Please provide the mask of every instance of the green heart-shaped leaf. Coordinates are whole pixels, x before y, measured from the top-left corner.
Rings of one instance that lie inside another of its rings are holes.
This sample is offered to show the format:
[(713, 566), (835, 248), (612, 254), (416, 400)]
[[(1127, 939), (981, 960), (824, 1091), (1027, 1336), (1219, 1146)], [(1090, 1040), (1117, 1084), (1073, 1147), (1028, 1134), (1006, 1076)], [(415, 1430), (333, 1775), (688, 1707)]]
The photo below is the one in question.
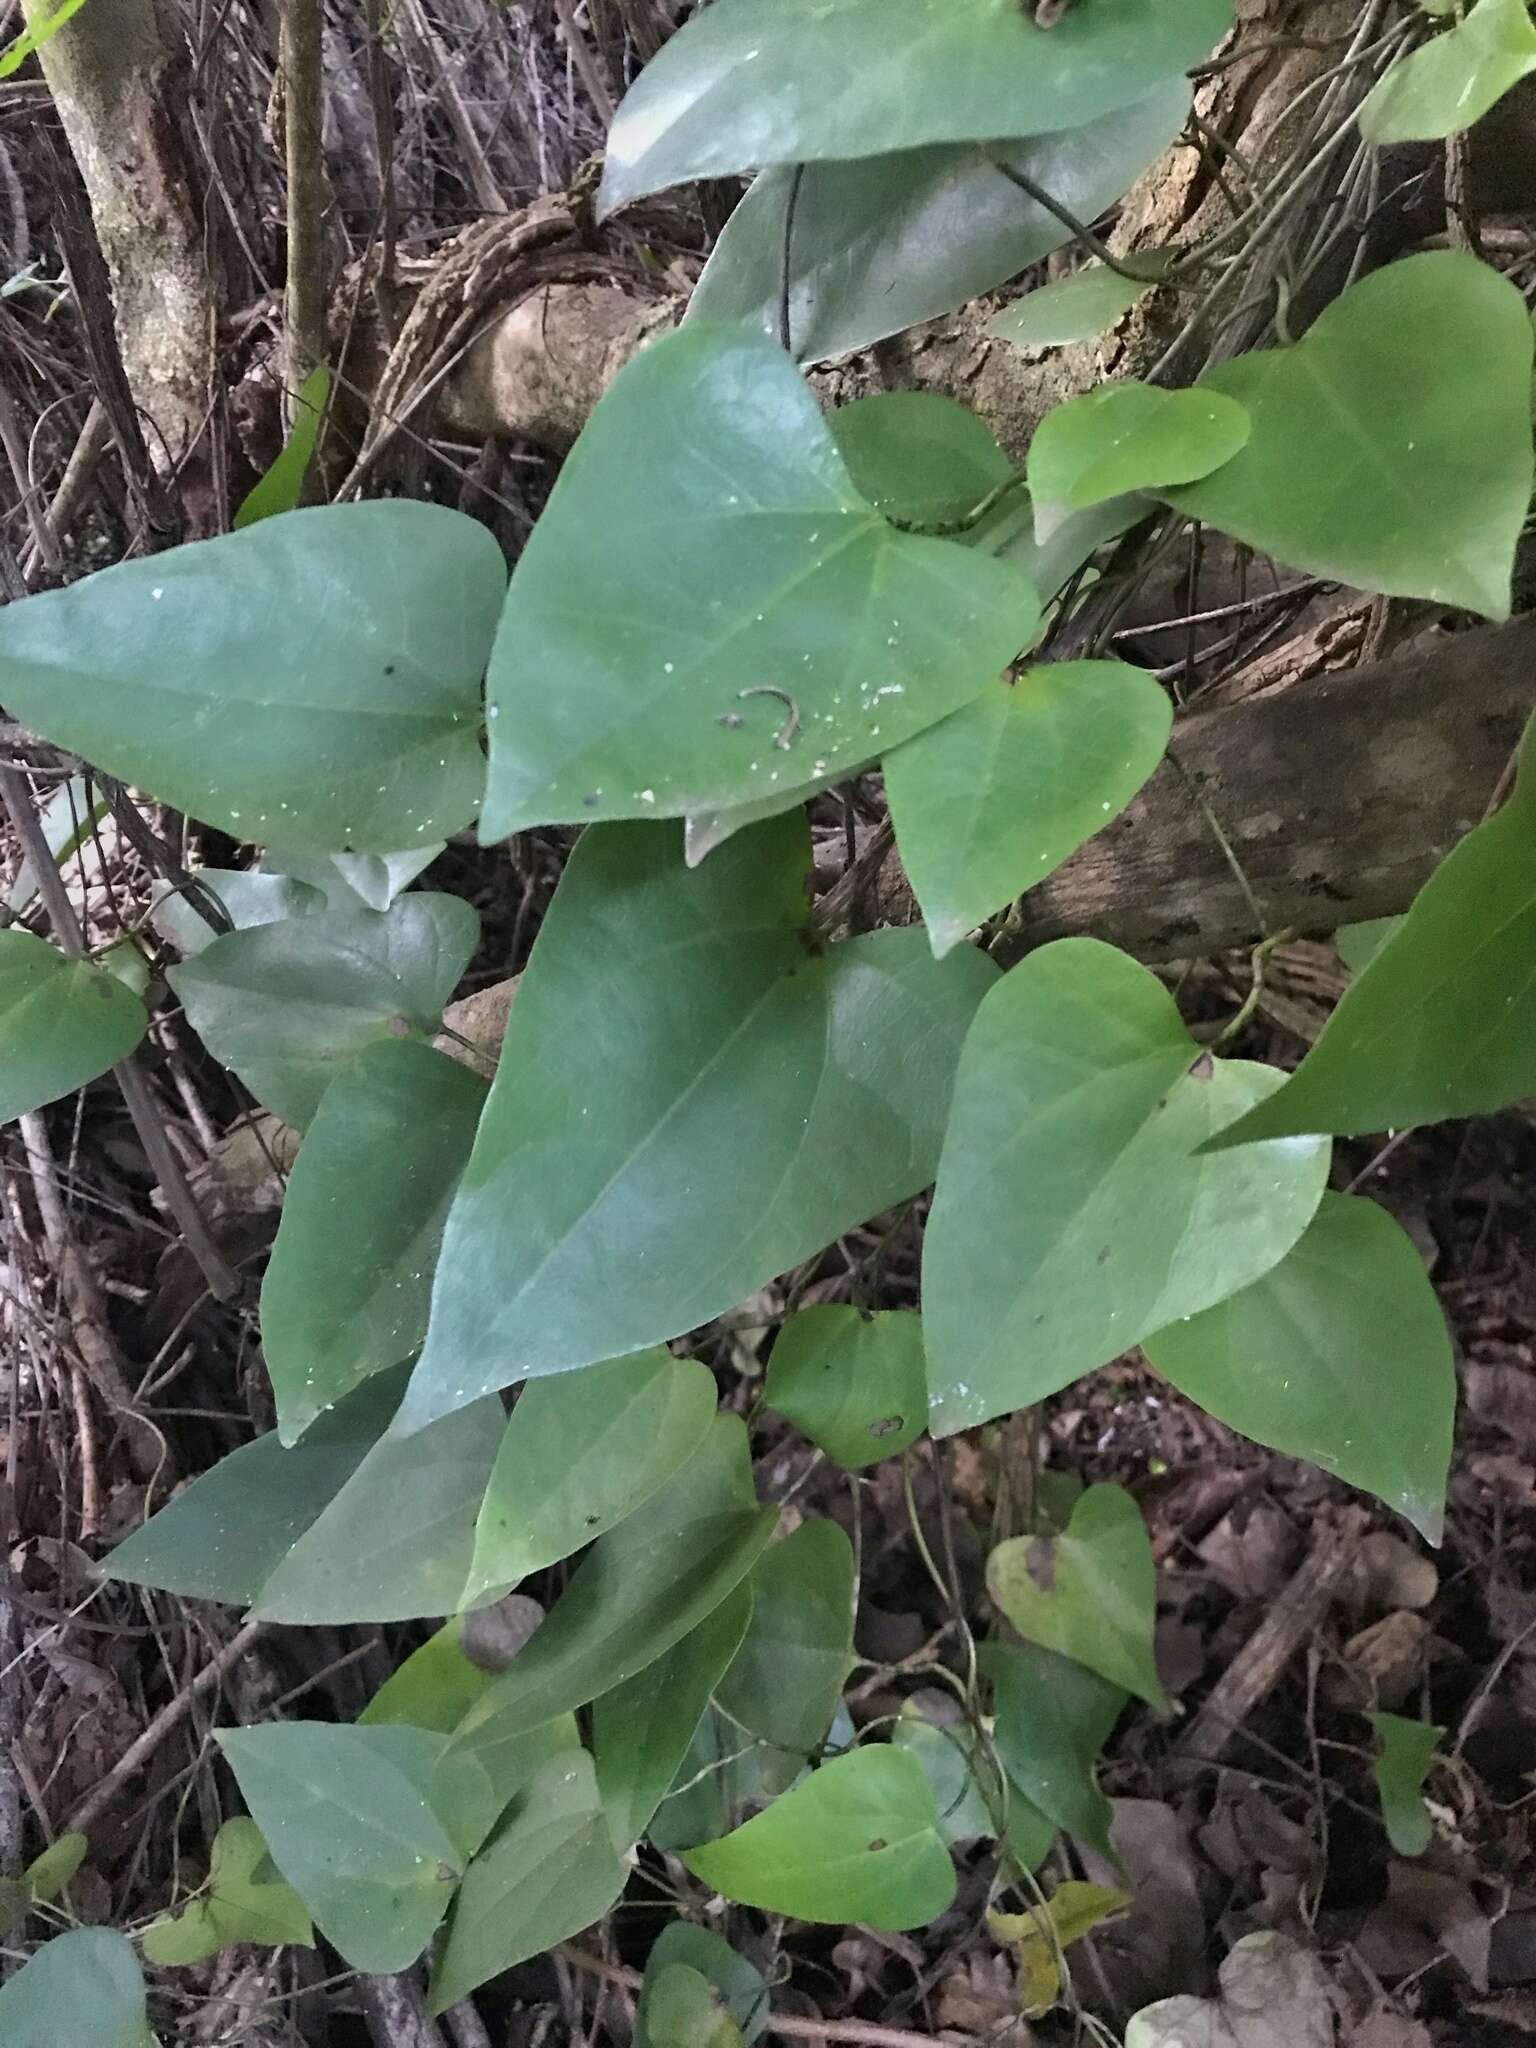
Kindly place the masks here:
[(903, 1450), (921, 1434), (927, 1420), (925, 1361), (920, 1318), (909, 1310), (866, 1313), (844, 1304), (819, 1304), (789, 1317), (774, 1344), (764, 1398), (839, 1464), (856, 1471)]
[(830, 428), (856, 488), (888, 519), (935, 525), (958, 519), (1014, 474), (1014, 467), (984, 422), (965, 406), (941, 394), (929, 392), (883, 392), (860, 399), (831, 413)]
[[(1244, 355), (1205, 372), (1199, 388), (1225, 394), (1245, 406), (1253, 429), (1246, 448), (1211, 476), (1164, 494), (1175, 508), (1295, 567), (1371, 590), (1459, 605), (1499, 620), (1509, 616), (1513, 554), (1531, 500), (1533, 461), (1530, 399), (1533, 347), (1531, 319), (1518, 290), (1487, 265), (1458, 250), (1415, 255), (1370, 274), (1333, 302), (1294, 347)], [(1476, 362), (1475, 378), (1447, 374), (1457, 362)]]
[(1477, 0), (1463, 20), (1419, 48), (1397, 59), (1362, 103), (1358, 116), (1362, 135), (1375, 144), (1438, 140), (1469, 129), (1510, 89), (1536, 68), (1536, 28), (1532, 25), (1527, 0)]
[(143, 1934), (144, 1957), (158, 1965), (183, 1966), (205, 1959), (238, 1942), (277, 1947), (292, 1944), (313, 1947), (313, 1931), (309, 1915), (297, 1893), (285, 1883), (263, 1879), (260, 1872), (270, 1859), (267, 1845), (254, 1821), (238, 1816), (220, 1827), (210, 1851), (210, 1872), (206, 1891), (177, 1914), (155, 1922)]
[(767, 1911), (837, 1925), (856, 1920), (879, 1929), (898, 1930), (927, 1924), (947, 1908), (956, 1890), (953, 1862), (939, 1835), (933, 1793), (922, 1767), (910, 1754), (886, 1744), (868, 1744), (823, 1765), (731, 1834), (686, 1852), (681, 1860), (696, 1876), (726, 1897)]
[(1536, 953), (1536, 727), (1533, 720), (1522, 741), (1515, 789), (1499, 813), (1466, 836), (1424, 885), (1407, 915), (1377, 948), (1346, 992), (1313, 1049), (1284, 1087), (1221, 1135), (1222, 1146), (1299, 1131), (1360, 1134), (1500, 1110), (1536, 1090), (1536, 983), (1530, 968)]
[(1051, 663), (989, 685), (974, 702), (890, 755), (884, 765), (886, 789), (904, 867), (923, 913), (935, 956), (942, 957), (980, 923), (1049, 874), (1125, 808), (1162, 759), (1172, 725), (1172, 700), (1151, 676), (1116, 660)]
[(0, 2040), (6, 2048), (156, 2048), (147, 2024), (145, 1988), (137, 1956), (125, 1936), (102, 1927), (69, 1930), (46, 1943), (0, 1990)]
[(1082, 126), (1000, 142), (941, 144), (848, 161), (782, 165), (763, 172), (730, 217), (695, 288), (686, 318), (751, 323), (777, 340), (780, 332), (786, 215), (795, 194), (789, 243), (790, 347), (797, 360), (813, 362), (846, 353), (951, 310), (1014, 277), (1073, 238), (1058, 216), (1011, 182), (996, 165), (1004, 161), (1080, 219), (1094, 219), (1118, 199), (1176, 138), (1187, 116), (1190, 93), (1184, 78), (1170, 76), (1148, 97)]
[(1299, 1239), (1321, 1200), (1330, 1153), (1326, 1144), (1286, 1141), (1252, 1157), (1244, 1174), (1211, 1177), (1211, 1164), (1243, 1154), (1201, 1155), (1201, 1144), (1280, 1082), (1273, 1069), (1213, 1059), (1194, 1045), (1167, 990), (1150, 971), (1098, 940), (1070, 938), (1039, 949), (995, 987), (982, 1003), (963, 1051), (924, 1249), (924, 1310), (932, 1428), (945, 1435), (1051, 1394), (1180, 1317), (1210, 1306), (1267, 1272)]
[(276, 839), (321, 851), (386, 851), (441, 838), (472, 820), (483, 783), (478, 695), (506, 579), (500, 549), (484, 526), (448, 508), (399, 499), (305, 509), (119, 566), (6, 607), (0, 625), (0, 702), (39, 735), (245, 841)]
[(0, 1123), (27, 1114), (99, 1077), (135, 1048), (148, 1028), (148, 1016), (142, 1000), (119, 979), (89, 961), (68, 959), (40, 937), (21, 931), (0, 932)]
[(765, 1553), (752, 1575), (753, 1609), (746, 1640), (716, 1691), (719, 1704), (734, 1722), (803, 1763), (826, 1739), (852, 1660), (856, 1574), (852, 1547), (844, 1531), (833, 1521), (811, 1518)]
[(934, 1173), (960, 1039), (995, 968), (973, 949), (934, 964), (921, 929), (878, 932), (816, 954), (806, 939), (807, 825), (800, 814), (744, 831), (697, 871), (684, 868), (675, 826), (617, 826), (585, 834), (568, 864), (519, 989), (491, 1097), (444, 1235), (427, 1338), (400, 1426), (415, 1426), (513, 1378), (570, 1370), (652, 1346), (707, 1321), (859, 1221), (922, 1189)]
[(992, 1597), (1021, 1636), (1084, 1664), (1114, 1684), (1161, 1707), (1164, 1699), (1152, 1649), (1156, 1615), (1156, 1570), (1142, 1514), (1131, 1495), (1116, 1485), (1087, 1487), (1075, 1504), (1066, 1530), (1057, 1536), (1014, 1537), (995, 1547), (987, 1561), (987, 1583)]
[(1368, 1717), (1382, 1746), (1373, 1768), (1388, 1838), (1396, 1855), (1410, 1857), (1422, 1855), (1434, 1839), (1433, 1821), (1421, 1792), (1445, 1729), (1384, 1712), (1372, 1712)]
[(628, 92), (608, 137), (602, 191), (605, 210), (686, 180), (727, 175), (768, 164), (867, 157), (927, 143), (1066, 131), (1140, 100), (1157, 80), (1181, 73), (1209, 53), (1231, 22), (1230, 0), (1090, 0), (1044, 33), (1015, 0), (835, 0), (716, 0), (669, 41)]
[[(646, 1966), (647, 1979), (670, 1967), (681, 1964), (705, 1977), (750, 2044), (763, 2033), (769, 2014), (768, 1990), (761, 1972), (714, 1931), (681, 1919), (666, 1925), (652, 1947)], [(635, 2048), (671, 2048), (666, 2038), (654, 2033), (641, 2034), (645, 2016), (643, 1999), (637, 2022)]]
[(238, 1075), (267, 1109), (302, 1130), (314, 1115), (326, 1088), (344, 1064), (377, 1039), (410, 1035), (430, 1038), (478, 940), (479, 920), (469, 903), (444, 894), (411, 894), (384, 911), (334, 910), (226, 934), (167, 974), (192, 1025), (214, 1056)]
[(771, 799), (786, 806), (969, 701), (1031, 638), (1039, 612), (1033, 589), (1014, 570), (971, 549), (895, 531), (853, 487), (826, 420), (794, 366), (766, 336), (699, 323), (653, 343), (616, 378), (575, 447), (517, 566), (489, 670), (490, 763), (481, 837), (489, 841), (534, 824), (677, 815)]
[(1247, 414), (1238, 402), (1204, 386), (1191, 390), (1164, 390), (1131, 381), (1109, 383), (1051, 409), (1037, 427), (1029, 450), (1028, 473), (1037, 540), (1044, 544), (1072, 513), (1125, 494), (1204, 477), (1233, 458), (1248, 441), (1251, 429)]
[(1431, 1541), (1439, 1541), (1454, 1420), (1456, 1377), (1447, 1328), (1417, 1248), (1388, 1212), (1368, 1201), (1328, 1193), (1300, 1241), (1268, 1273), (1229, 1299), (1142, 1340), (1149, 1361), (1184, 1394), (1234, 1429), (1287, 1455), (1306, 1458), (1351, 1484), (1366, 1488), (1413, 1522)]
[(327, 1088), (294, 1165), (261, 1295), (261, 1335), (284, 1443), (294, 1443), (315, 1419), (365, 1378), (410, 1356), (425, 1335), (433, 1269), (447, 1210), (472, 1145), (487, 1086), (464, 1066), (420, 1042), (384, 1039), (364, 1048)]
[(1051, 1823), (1109, 1856), (1112, 1810), (1095, 1777), (1096, 1762), (1126, 1703), (1127, 1693), (1085, 1666), (1037, 1645), (1007, 1646), (989, 1643), (981, 1648), (982, 1669), (992, 1679), (995, 1695), (994, 1738), (998, 1756), (1013, 1787)]
[(648, 1975), (637, 2017), (637, 2037), (644, 2044), (667, 2043), (669, 2048), (741, 2048), (743, 2037), (734, 2019), (723, 2007), (709, 1979), (686, 1964), (674, 1963)]

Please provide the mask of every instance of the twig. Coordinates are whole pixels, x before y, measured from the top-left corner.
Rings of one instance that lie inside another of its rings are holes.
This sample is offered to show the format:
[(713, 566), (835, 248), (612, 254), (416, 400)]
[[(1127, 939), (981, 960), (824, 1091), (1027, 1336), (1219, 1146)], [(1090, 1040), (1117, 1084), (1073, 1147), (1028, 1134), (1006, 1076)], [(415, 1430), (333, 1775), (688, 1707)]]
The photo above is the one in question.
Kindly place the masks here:
[[(830, 2020), (771, 2014), (767, 2022), (767, 2031), (788, 2039), (861, 2044), (861, 2048), (933, 2048), (932, 2036), (860, 2020)], [(567, 1942), (555, 1952), (563, 1961), (587, 1974), (636, 1992), (644, 1982), (640, 1973), (625, 1966), (608, 1963)], [(945, 2037), (958, 2048), (967, 2048), (966, 2038), (949, 2032)]]
[(1218, 1761), (1253, 1709), (1272, 1690), (1289, 1661), (1317, 1625), (1331, 1600), (1333, 1589), (1351, 1563), (1368, 1518), (1360, 1509), (1349, 1509), (1336, 1525), (1323, 1528), (1311, 1551), (1203, 1705), (1180, 1749), (1180, 1761), (1207, 1763)]
[[(112, 438), (110, 418), (100, 399), (93, 397), (74, 449), (46, 514), (45, 525), (54, 542), (61, 541), (73, 523), (75, 512)], [(23, 574), (30, 583), (46, 560), (40, 541), (35, 540), (22, 561)]]
[(598, 66), (597, 60), (576, 22), (573, 0), (555, 0), (556, 12), (570, 56), (588, 94), (605, 127), (611, 126), (616, 110), (612, 96)]
[(248, 1620), (236, 1634), (184, 1688), (160, 1710), (102, 1780), (84, 1798), (65, 1822), (66, 1830), (87, 1832), (108, 1808), (120, 1790), (145, 1765), (198, 1699), (214, 1688), (265, 1631), (267, 1623)]
[(324, 231), (325, 192), (322, 154), (323, 76), (321, 0), (283, 0), (280, 42), (287, 186), (287, 259), (285, 313), (288, 365), (287, 388), (295, 393), (312, 370), (326, 358), (326, 299), (324, 277)]
[[(135, 1052), (116, 1064), (112, 1070), (168, 1207), (216, 1300), (229, 1301), (239, 1293), (241, 1283), (211, 1238), (169, 1140)], [(84, 936), (55, 860), (33, 808), (24, 778), (15, 768), (0, 766), (0, 797), (24, 854), (30, 859), (56, 937), (65, 954), (75, 958), (87, 957)]]
[(410, 1971), (389, 1975), (360, 1974), (354, 1986), (370, 2032), (378, 2048), (448, 2048), (441, 2030), (426, 2011), (419, 1983)]

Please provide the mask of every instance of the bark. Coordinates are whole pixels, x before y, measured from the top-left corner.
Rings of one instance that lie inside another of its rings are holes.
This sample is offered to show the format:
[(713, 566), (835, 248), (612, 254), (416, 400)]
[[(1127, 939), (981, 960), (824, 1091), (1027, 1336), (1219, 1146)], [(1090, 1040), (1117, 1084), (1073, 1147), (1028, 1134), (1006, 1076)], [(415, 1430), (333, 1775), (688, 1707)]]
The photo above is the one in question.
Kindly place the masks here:
[[(157, 0), (92, 0), (44, 45), (39, 58), (85, 187), (114, 298), (119, 347), (134, 401), (152, 423), (151, 450), (169, 466), (179, 460), (203, 432), (213, 390), (215, 298), (204, 249), (199, 177), (183, 114), (189, 78), (188, 51), (169, 8)], [(29, 18), (47, 11), (45, 0), (26, 0)]]

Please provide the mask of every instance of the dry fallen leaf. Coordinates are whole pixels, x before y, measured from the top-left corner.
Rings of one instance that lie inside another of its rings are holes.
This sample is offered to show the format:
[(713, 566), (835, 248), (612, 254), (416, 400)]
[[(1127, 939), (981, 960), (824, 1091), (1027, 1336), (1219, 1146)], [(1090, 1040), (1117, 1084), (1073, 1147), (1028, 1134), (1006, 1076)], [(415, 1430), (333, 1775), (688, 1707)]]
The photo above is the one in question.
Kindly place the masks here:
[(1147, 2008), (1130, 2020), (1124, 2048), (1334, 2048), (1334, 2006), (1328, 1978), (1317, 1958), (1280, 1934), (1260, 1933), (1241, 1940), (1220, 1966), (1220, 1996), (1212, 2001), (1182, 1995)]

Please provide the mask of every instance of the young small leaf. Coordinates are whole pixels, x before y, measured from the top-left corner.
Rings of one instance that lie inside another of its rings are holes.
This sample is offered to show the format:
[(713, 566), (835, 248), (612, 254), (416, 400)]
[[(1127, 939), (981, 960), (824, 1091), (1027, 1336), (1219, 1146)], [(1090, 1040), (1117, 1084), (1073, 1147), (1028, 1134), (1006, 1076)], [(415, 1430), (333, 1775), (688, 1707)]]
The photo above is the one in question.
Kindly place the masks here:
[(666, 2048), (742, 2048), (743, 2036), (733, 2017), (725, 2011), (708, 1979), (686, 1964), (673, 1963), (652, 1974), (648, 1971), (637, 2014), (636, 2041), (644, 2048), (652, 2048), (652, 2044), (666, 2044)]
[(1328, 1193), (1301, 1239), (1272, 1270), (1226, 1301), (1143, 1339), (1147, 1359), (1179, 1390), (1234, 1429), (1287, 1455), (1306, 1458), (1347, 1482), (1366, 1488), (1409, 1519), (1433, 1543), (1440, 1538), (1455, 1411), (1456, 1375), (1447, 1327), (1416, 1247), (1392, 1216), (1371, 1201)]
[(186, 1965), (201, 1961), (236, 1943), (253, 1943), (274, 1948), (290, 1944), (313, 1947), (313, 1928), (303, 1902), (289, 1884), (262, 1879), (261, 1870), (268, 1860), (267, 1844), (254, 1822), (241, 1816), (225, 1822), (213, 1840), (208, 1887), (179, 1913), (154, 1922), (143, 1935), (143, 1951), (148, 1960), (159, 1965)]
[(786, 249), (785, 226), (791, 191), (795, 206), (788, 240), (790, 349), (798, 361), (814, 362), (854, 350), (949, 311), (1011, 279), (1072, 239), (1060, 217), (1012, 182), (999, 165), (1028, 178), (1080, 219), (1091, 220), (1117, 201), (1176, 138), (1189, 113), (1190, 89), (1184, 78), (1169, 75), (1146, 98), (1079, 126), (1002, 141), (946, 143), (853, 159), (771, 167), (759, 175), (721, 233), (690, 300), (687, 319), (751, 323), (777, 340)]
[(668, 1650), (638, 1673), (599, 1696), (592, 1709), (593, 1748), (598, 1779), (616, 1847), (624, 1853), (645, 1833), (679, 1771), (714, 1690), (740, 1650), (753, 1614), (752, 1581), (740, 1583), (716, 1608)]
[(454, 1734), (455, 1748), (482, 1754), (594, 1699), (645, 1669), (706, 1618), (749, 1573), (776, 1528), (777, 1510), (755, 1508), (744, 1424), (736, 1416), (718, 1415), (699, 1450), (650, 1501), (593, 1545), (543, 1625), (507, 1671), (501, 1674)]
[(460, 1853), (432, 1806), (433, 1775), (443, 1751), (443, 1739), (419, 1729), (288, 1722), (219, 1731), (215, 1734), (279, 1871), (307, 1906), (317, 1925), (353, 1968), (381, 1973), (407, 1968), (419, 1957), (442, 1918), (461, 1873)]
[(1499, 99), (1536, 68), (1536, 36), (1526, 0), (1475, 0), (1465, 17), (1444, 33), (1395, 60), (1361, 105), (1358, 118), (1362, 135), (1374, 144), (1439, 140), (1471, 128)]
[(0, 931), (0, 1124), (29, 1113), (97, 1078), (133, 1050), (149, 1026), (143, 1001), (114, 976), (89, 961), (68, 959), (44, 940), (26, 931)]
[(845, 1304), (819, 1304), (788, 1317), (774, 1344), (764, 1399), (838, 1464), (856, 1471), (902, 1451), (921, 1434), (928, 1416), (921, 1318), (911, 1311), (863, 1312)]
[(1065, 1532), (1055, 1537), (1018, 1537), (999, 1544), (988, 1558), (987, 1581), (992, 1598), (1023, 1637), (1085, 1665), (1114, 1684), (1160, 1707), (1165, 1703), (1152, 1648), (1156, 1616), (1156, 1571), (1146, 1527), (1134, 1498), (1118, 1485), (1093, 1485), (1078, 1498)]
[[(1126, 0), (1082, 7), (1046, 35), (1015, 0), (958, 0), (936, 15), (928, 0), (847, 0), (831, 9), (821, 0), (717, 0), (670, 40), (627, 93), (608, 137), (601, 201), (605, 211), (686, 180), (729, 175), (766, 164), (865, 157), (937, 142), (1066, 131), (1136, 102), (1160, 79), (1174, 77), (1205, 56), (1231, 23), (1231, 0)], [(829, 81), (855, 81), (858, 89), (829, 90)]]
[(487, 843), (530, 825), (677, 816), (768, 799), (785, 807), (966, 703), (1030, 641), (1039, 615), (1034, 590), (1013, 569), (972, 549), (895, 530), (854, 488), (825, 418), (797, 370), (765, 335), (700, 322), (654, 342), (629, 363), (605, 394), (570, 457), (516, 568), (489, 669), (490, 764), (480, 835)]
[(126, 1937), (112, 1930), (94, 1927), (69, 1930), (46, 1943), (0, 1990), (0, 2043), (5, 2048), (156, 2048), (147, 2024), (145, 1988), (138, 1960)]
[(527, 1385), (506, 1424), (477, 1520), (474, 1553), (464, 1599), (471, 1602), (491, 1588), (510, 1585), (566, 1557), (626, 1519), (666, 1482), (702, 1444), (715, 1414), (717, 1385), (707, 1367), (659, 1349)]
[(366, 1378), (410, 1356), (425, 1335), (433, 1272), (448, 1208), (470, 1152), (487, 1085), (464, 1066), (420, 1042), (382, 1038), (362, 1049), (325, 1090), (290, 1176), (280, 1224), (261, 1291), (261, 1331), (283, 1442), (292, 1444), (324, 1412)]
[[(1155, 277), (1131, 278), (1094, 260), (1068, 277), (1034, 288), (992, 318), (986, 332), (1024, 349), (1061, 346), (1103, 334), (1156, 287)], [(1137, 260), (1149, 269), (1155, 257), (1161, 266), (1166, 252), (1141, 252)]]
[(962, 1056), (924, 1249), (924, 1324), (929, 1364), (931, 1427), (945, 1435), (1049, 1395), (1176, 1319), (1218, 1302), (1266, 1272), (1295, 1244), (1318, 1206), (1327, 1172), (1328, 1146), (1288, 1141), (1252, 1158), (1243, 1174), (1211, 1177), (1209, 1167), (1236, 1154), (1201, 1155), (1203, 1141), (1280, 1082), (1273, 1070), (1200, 1053), (1166, 989), (1150, 971), (1098, 940), (1069, 938), (1031, 954), (984, 999)]
[(1051, 663), (991, 684), (968, 706), (886, 757), (885, 785), (904, 866), (926, 921), (935, 956), (942, 957), (980, 923), (1040, 881), (1124, 810), (1161, 760), (1172, 725), (1172, 700), (1150, 675), (1115, 660)]
[(936, 392), (880, 392), (839, 408), (830, 415), (830, 428), (855, 486), (885, 518), (935, 525), (960, 517), (1014, 473), (1014, 466), (983, 421), (965, 406)]
[(298, 1540), (342, 1490), (385, 1430), (399, 1398), (404, 1376), (395, 1372), (367, 1383), (314, 1427), (301, 1445), (286, 1449), (274, 1430), (231, 1453), (185, 1487), (145, 1525), (111, 1551), (100, 1567), (103, 1575), (187, 1596), (249, 1606)]
[(480, 1983), (565, 1940), (605, 1914), (622, 1892), (628, 1871), (613, 1849), (590, 1758), (579, 1748), (549, 1761), (536, 1773), (501, 1828), (471, 1862), (463, 1880), (431, 1986), (431, 2010), (437, 2013), (467, 1997)]
[(1107, 383), (1048, 412), (1035, 432), (1029, 451), (1028, 474), (1037, 540), (1043, 543), (1072, 513), (1125, 494), (1205, 477), (1232, 459), (1250, 438), (1248, 413), (1235, 400), (1202, 386), (1192, 390), (1165, 390), (1131, 381)]
[(1433, 1840), (1433, 1820), (1421, 1792), (1444, 1729), (1385, 1712), (1373, 1712), (1368, 1716), (1382, 1747), (1373, 1767), (1385, 1826), (1391, 1846), (1399, 1856), (1415, 1857), (1424, 1853)]
[(132, 560), (5, 608), (0, 625), (0, 701), (34, 732), (242, 840), (281, 839), (321, 851), (385, 851), (446, 836), (474, 817), (485, 775), (479, 744), (480, 686), (506, 581), (501, 550), (483, 525), (443, 506), (394, 499), (305, 509), (229, 534)]
[[(693, 1970), (712, 1986), (721, 2004), (735, 2022), (748, 2045), (757, 2040), (766, 2026), (770, 2008), (767, 1987), (761, 1972), (715, 1931), (678, 1919), (666, 1925), (654, 1943), (646, 1964), (646, 1982), (666, 1969), (681, 1965)], [(658, 2034), (645, 2038), (645, 2006), (642, 1994), (635, 2048), (670, 2048), (666, 2038)]]
[(488, 1397), (457, 1411), (409, 1438), (390, 1434), (374, 1445), (335, 1497), (293, 1545), (261, 1590), (254, 1609), (263, 1618), (306, 1624), (400, 1620), (453, 1613), (461, 1604), (473, 1547), (473, 1533), (503, 1425), (500, 1402)]
[(1057, 2001), (1061, 1990), (1061, 1954), (1070, 1944), (1081, 1939), (1134, 1903), (1132, 1893), (1090, 1883), (1067, 1881), (1059, 1884), (1043, 1904), (1020, 1914), (988, 1913), (988, 1927), (996, 1939), (1013, 1948), (1018, 1966), (1019, 2005), (1026, 2018), (1043, 2017)]
[(934, 1172), (960, 1039), (996, 969), (973, 948), (935, 966), (920, 930), (882, 931), (808, 957), (804, 942), (809, 834), (800, 814), (742, 832), (699, 870), (686, 870), (676, 827), (626, 825), (586, 833), (572, 855), (518, 991), (495, 1083), (439, 1255), (428, 1334), (401, 1426), (415, 1426), (514, 1377), (564, 1372), (656, 1345), (719, 1314), (857, 1222), (923, 1188)]
[(687, 1852), (682, 1859), (695, 1876), (728, 1898), (771, 1912), (837, 1925), (853, 1920), (891, 1931), (924, 1925), (945, 1910), (955, 1893), (955, 1869), (939, 1835), (933, 1793), (919, 1762), (887, 1744), (868, 1744), (822, 1765), (762, 1812), (725, 1837)]
[[(1234, 398), (1247, 409), (1253, 431), (1235, 459), (1201, 480), (1163, 494), (1175, 508), (1301, 570), (1385, 593), (1455, 604), (1500, 620), (1509, 616), (1511, 568), (1532, 492), (1532, 324), (1520, 293), (1496, 271), (1464, 251), (1417, 254), (1373, 272), (1332, 302), (1294, 347), (1244, 355), (1207, 370), (1198, 388)], [(1448, 362), (1477, 362), (1476, 379), (1446, 376)]]
[(332, 373), (323, 362), (310, 371), (295, 394), (291, 429), (280, 453), (238, 506), (232, 524), (236, 532), (266, 518), (298, 508), (332, 390)]
[(852, 1661), (856, 1585), (853, 1549), (843, 1529), (827, 1519), (811, 1519), (766, 1551), (752, 1575), (753, 1609), (745, 1641), (717, 1690), (718, 1702), (732, 1721), (803, 1762), (824, 1743)]
[(72, 1830), (60, 1836), (28, 1865), (22, 1876), (33, 1902), (49, 1902), (63, 1892), (84, 1862), (89, 1846), (86, 1835)]
[(1112, 1811), (1095, 1778), (1095, 1764), (1125, 1705), (1128, 1694), (1085, 1666), (1035, 1645), (1007, 1646), (993, 1644), (984, 1646), (981, 1665), (994, 1684), (995, 1699), (994, 1739), (1000, 1761), (1017, 1791), (1050, 1822), (1109, 1856)]
[(1405, 918), (1352, 982), (1312, 1050), (1283, 1088), (1219, 1136), (1223, 1145), (1303, 1131), (1359, 1134), (1499, 1110), (1536, 1089), (1536, 983), (1529, 970), (1536, 939), (1536, 723), (1534, 719), (1522, 741), (1515, 790), (1498, 814), (1468, 834), (1428, 879)]
[(329, 1082), (357, 1053), (384, 1037), (431, 1037), (478, 940), (479, 919), (467, 901), (442, 894), (411, 894), (384, 912), (335, 910), (227, 934), (167, 973), (191, 1023), (211, 1053), (240, 1077), (265, 1106), (298, 1130), (308, 1125)]

